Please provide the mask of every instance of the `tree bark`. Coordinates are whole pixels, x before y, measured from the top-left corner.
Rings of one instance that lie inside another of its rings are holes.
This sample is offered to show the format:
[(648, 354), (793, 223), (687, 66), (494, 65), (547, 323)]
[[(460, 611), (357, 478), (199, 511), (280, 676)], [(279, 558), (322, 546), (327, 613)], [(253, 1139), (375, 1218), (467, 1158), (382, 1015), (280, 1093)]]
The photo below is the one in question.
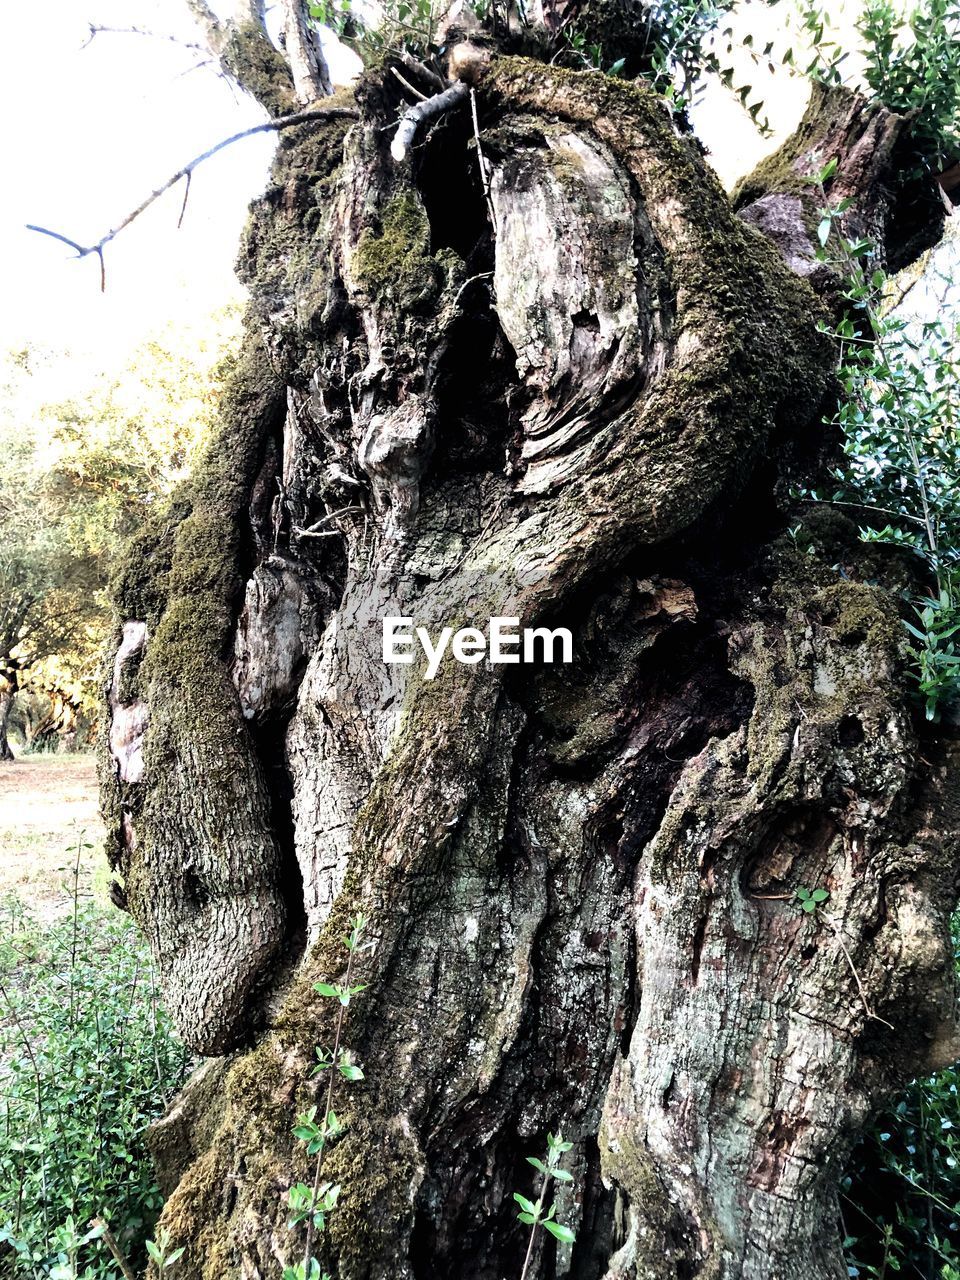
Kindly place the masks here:
[(14, 756), (8, 740), (8, 730), (10, 717), (16, 692), (15, 686), (5, 680), (0, 687), (0, 760), (7, 761), (13, 760)]
[[(303, 1256), (303, 1229), (287, 1229), (286, 1189), (313, 1172), (291, 1129), (300, 1110), (323, 1104), (313, 1050), (333, 1043), (333, 1013), (311, 984), (343, 978), (345, 921), (363, 910), (372, 933), (344, 1034), (366, 1077), (337, 1096), (347, 1127), (323, 1169), (343, 1190), (317, 1248), (338, 1280), (496, 1280), (520, 1274), (527, 1238), (511, 1202), (551, 1129), (573, 1141), (571, 1186), (558, 1190), (559, 1216), (578, 1231), (575, 1246), (537, 1240), (531, 1274), (587, 1280), (833, 1280), (841, 1275), (836, 1184), (860, 1126), (893, 1087), (957, 1055), (949, 916), (956, 894), (958, 752), (949, 732), (920, 731), (910, 710), (896, 597), (904, 567), (829, 511), (805, 516), (803, 537), (788, 535), (787, 488), (829, 448), (818, 422), (833, 390), (834, 348), (817, 326), (827, 311), (769, 224), (770, 241), (737, 215), (699, 155), (644, 87), (504, 56), (473, 43), (453, 61), (475, 93), (490, 199), (486, 199), (468, 100), (442, 115), (398, 165), (390, 156), (391, 129), (411, 100), (388, 64), (359, 88), (360, 123), (317, 122), (283, 133), (270, 188), (254, 209), (240, 264), (252, 294), (247, 338), (216, 442), (190, 488), (132, 550), (121, 588), (102, 775), (113, 854), (131, 910), (150, 938), (179, 1031), (211, 1063), (152, 1135), (182, 1278), (272, 1277)], [(380, 660), (381, 619), (406, 615), (434, 631), (503, 617), (575, 628), (572, 666), (441, 666), (437, 679)], [(828, 889), (828, 904), (807, 915), (792, 896), (799, 887)], [(867, 166), (860, 196), (876, 198), (883, 176)]]

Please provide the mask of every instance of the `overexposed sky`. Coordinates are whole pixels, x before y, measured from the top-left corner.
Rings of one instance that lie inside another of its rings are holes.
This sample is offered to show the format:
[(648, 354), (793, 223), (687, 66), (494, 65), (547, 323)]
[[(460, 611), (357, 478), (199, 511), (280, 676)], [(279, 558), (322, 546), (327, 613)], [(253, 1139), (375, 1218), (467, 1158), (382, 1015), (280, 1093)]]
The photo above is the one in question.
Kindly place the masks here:
[[(176, 230), (182, 192), (173, 190), (107, 247), (107, 294), (100, 295), (97, 259), (74, 260), (68, 247), (23, 229), (27, 222), (45, 225), (83, 243), (97, 240), (183, 163), (222, 138), (264, 119), (260, 106), (234, 89), (210, 67), (196, 67), (204, 55), (167, 41), (134, 35), (100, 34), (84, 49), (90, 23), (121, 27), (136, 26), (197, 41), (183, 0), (50, 0), (42, 5), (5, 0), (4, 37), (0, 47), (0, 236), (4, 251), (0, 314), (0, 349), (32, 341), (96, 364), (114, 364), (144, 336), (171, 321), (206, 313), (232, 294), (232, 268), (248, 202), (263, 186), (275, 139), (260, 135), (232, 146), (196, 170), (183, 229)], [(727, 182), (752, 166), (775, 142), (762, 139), (733, 97), (719, 88), (711, 90), (696, 113), (696, 125)], [(750, 76), (781, 138), (789, 132), (802, 111), (807, 86), (800, 80), (750, 67)], [(739, 22), (760, 43), (783, 34), (781, 10), (748, 3)]]
[(209, 309), (228, 297), (237, 242), (248, 201), (263, 185), (274, 140), (259, 135), (224, 151), (196, 171), (183, 228), (176, 232), (181, 196), (174, 190), (120, 236), (107, 250), (107, 293), (101, 296), (96, 258), (74, 260), (68, 247), (25, 230), (24, 223), (39, 223), (84, 243), (96, 240), (188, 159), (225, 136), (265, 118), (256, 103), (235, 91), (210, 68), (195, 69), (202, 54), (143, 36), (101, 34), (84, 50), (89, 21), (123, 27), (137, 25), (196, 40), (182, 0), (50, 0), (42, 5), (6, 2), (0, 58), (0, 173), (0, 234), (4, 252), (0, 313), (0, 347), (31, 340), (49, 346), (91, 351), (128, 348), (159, 322)]

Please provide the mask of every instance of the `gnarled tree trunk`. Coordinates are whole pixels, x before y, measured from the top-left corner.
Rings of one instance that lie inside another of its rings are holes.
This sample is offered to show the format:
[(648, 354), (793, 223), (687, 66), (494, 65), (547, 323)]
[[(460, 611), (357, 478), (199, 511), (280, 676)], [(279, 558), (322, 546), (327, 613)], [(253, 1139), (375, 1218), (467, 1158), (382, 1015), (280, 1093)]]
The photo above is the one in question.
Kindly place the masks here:
[[(798, 178), (837, 151), (857, 216), (882, 235), (890, 154), (901, 122), (858, 101), (819, 102), (823, 121), (766, 170), (742, 219), (656, 97), (640, 85), (502, 55), (451, 34), (451, 65), (474, 92), (490, 194), (485, 198), (468, 94), (460, 90), (399, 161), (389, 152), (398, 115), (414, 101), (387, 64), (357, 91), (357, 120), (323, 118), (283, 131), (270, 189), (255, 207), (241, 259), (252, 300), (246, 342), (216, 442), (190, 489), (134, 549), (122, 588), (104, 793), (129, 907), (152, 941), (179, 1029), (211, 1063), (153, 1135), (182, 1277), (271, 1277), (303, 1256), (303, 1229), (287, 1229), (286, 1189), (313, 1171), (291, 1129), (299, 1111), (323, 1104), (313, 1050), (332, 1044), (334, 1013), (311, 983), (342, 979), (345, 920), (364, 911), (376, 946), (364, 955), (344, 1034), (366, 1077), (337, 1095), (346, 1130), (323, 1167), (342, 1195), (317, 1246), (325, 1268), (342, 1280), (518, 1277), (527, 1241), (510, 1194), (531, 1188), (526, 1161), (558, 1127), (575, 1144), (558, 1214), (578, 1231), (575, 1245), (538, 1242), (531, 1274), (592, 1280), (825, 1280), (844, 1275), (836, 1221), (836, 1182), (860, 1125), (893, 1086), (957, 1053), (948, 923), (956, 883), (956, 747), (946, 735), (916, 739), (894, 593), (901, 570), (830, 512), (808, 516), (802, 536), (787, 535), (786, 487), (828, 449), (819, 425), (836, 365), (808, 232), (809, 200)], [(535, 667), (442, 664), (437, 676), (381, 661), (381, 619), (399, 614), (435, 631), (503, 616), (575, 630), (575, 663)], [(294, 101), (294, 80), (254, 26), (217, 29), (233, 70), (279, 112)], [(798, 887), (828, 889), (827, 906), (805, 914), (791, 900)], [(407, 62), (401, 75), (427, 96), (438, 87)]]

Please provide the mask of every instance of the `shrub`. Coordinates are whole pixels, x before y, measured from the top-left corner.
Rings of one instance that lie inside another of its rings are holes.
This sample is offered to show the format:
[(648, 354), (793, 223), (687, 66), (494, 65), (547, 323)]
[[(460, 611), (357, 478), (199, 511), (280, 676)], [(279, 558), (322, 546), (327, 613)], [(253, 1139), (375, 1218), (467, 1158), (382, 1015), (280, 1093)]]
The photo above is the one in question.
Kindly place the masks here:
[(162, 1202), (144, 1143), (145, 1130), (182, 1082), (188, 1061), (158, 1003), (156, 981), (146, 953), (127, 917), (76, 898), (71, 916), (44, 928), (15, 901), (5, 903), (0, 916), (0, 1082), (4, 1094), (0, 1122), (0, 1272), (62, 1280), (115, 1277), (119, 1271), (90, 1220), (103, 1217), (134, 1268), (146, 1263), (146, 1244)]
[[(913, 1082), (903, 1096), (875, 1123), (855, 1150), (841, 1187), (841, 1210), (849, 1275), (862, 1280), (899, 1275), (916, 1280), (960, 1280), (960, 1097), (956, 1067)], [(954, 920), (954, 936), (960, 961), (960, 915)]]

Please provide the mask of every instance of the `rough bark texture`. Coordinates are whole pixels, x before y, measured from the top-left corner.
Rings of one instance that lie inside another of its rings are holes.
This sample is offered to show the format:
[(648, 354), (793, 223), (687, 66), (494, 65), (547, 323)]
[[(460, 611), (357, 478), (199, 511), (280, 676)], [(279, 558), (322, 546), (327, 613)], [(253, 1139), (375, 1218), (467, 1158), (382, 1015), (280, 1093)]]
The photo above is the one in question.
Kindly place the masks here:
[[(390, 125), (408, 101), (387, 71), (361, 86), (359, 124), (323, 123), (283, 134), (271, 187), (254, 211), (241, 262), (253, 294), (246, 347), (204, 472), (134, 551), (121, 589), (104, 794), (130, 908), (151, 938), (178, 1027), (199, 1053), (232, 1055), (207, 1070), (153, 1135), (183, 1278), (271, 1277), (302, 1255), (303, 1235), (286, 1227), (285, 1190), (311, 1171), (290, 1130), (298, 1111), (322, 1103), (309, 1072), (315, 1046), (331, 1044), (333, 1011), (310, 984), (342, 975), (344, 920), (363, 909), (375, 939), (345, 1033), (367, 1076), (339, 1101), (348, 1126), (324, 1168), (344, 1189), (321, 1242), (325, 1267), (342, 1280), (496, 1280), (519, 1274), (525, 1243), (509, 1194), (530, 1188), (525, 1161), (558, 1126), (576, 1145), (558, 1211), (578, 1232), (575, 1246), (537, 1245), (534, 1274), (583, 1280), (832, 1280), (843, 1275), (836, 1221), (836, 1181), (860, 1124), (893, 1086), (957, 1053), (948, 922), (956, 890), (958, 755), (950, 738), (916, 739), (894, 595), (903, 567), (862, 545), (846, 521), (822, 512), (793, 540), (774, 497), (822, 445), (818, 424), (835, 365), (817, 296), (763, 236), (736, 215), (704, 163), (645, 88), (498, 57), (474, 75), (496, 230), (488, 222), (467, 103), (444, 116), (401, 167), (390, 160)], [(391, 613), (455, 627), (497, 614), (576, 627), (574, 665), (531, 668), (444, 665), (436, 680), (380, 660), (380, 618)], [(799, 886), (828, 888), (828, 907), (806, 916), (790, 899)]]

